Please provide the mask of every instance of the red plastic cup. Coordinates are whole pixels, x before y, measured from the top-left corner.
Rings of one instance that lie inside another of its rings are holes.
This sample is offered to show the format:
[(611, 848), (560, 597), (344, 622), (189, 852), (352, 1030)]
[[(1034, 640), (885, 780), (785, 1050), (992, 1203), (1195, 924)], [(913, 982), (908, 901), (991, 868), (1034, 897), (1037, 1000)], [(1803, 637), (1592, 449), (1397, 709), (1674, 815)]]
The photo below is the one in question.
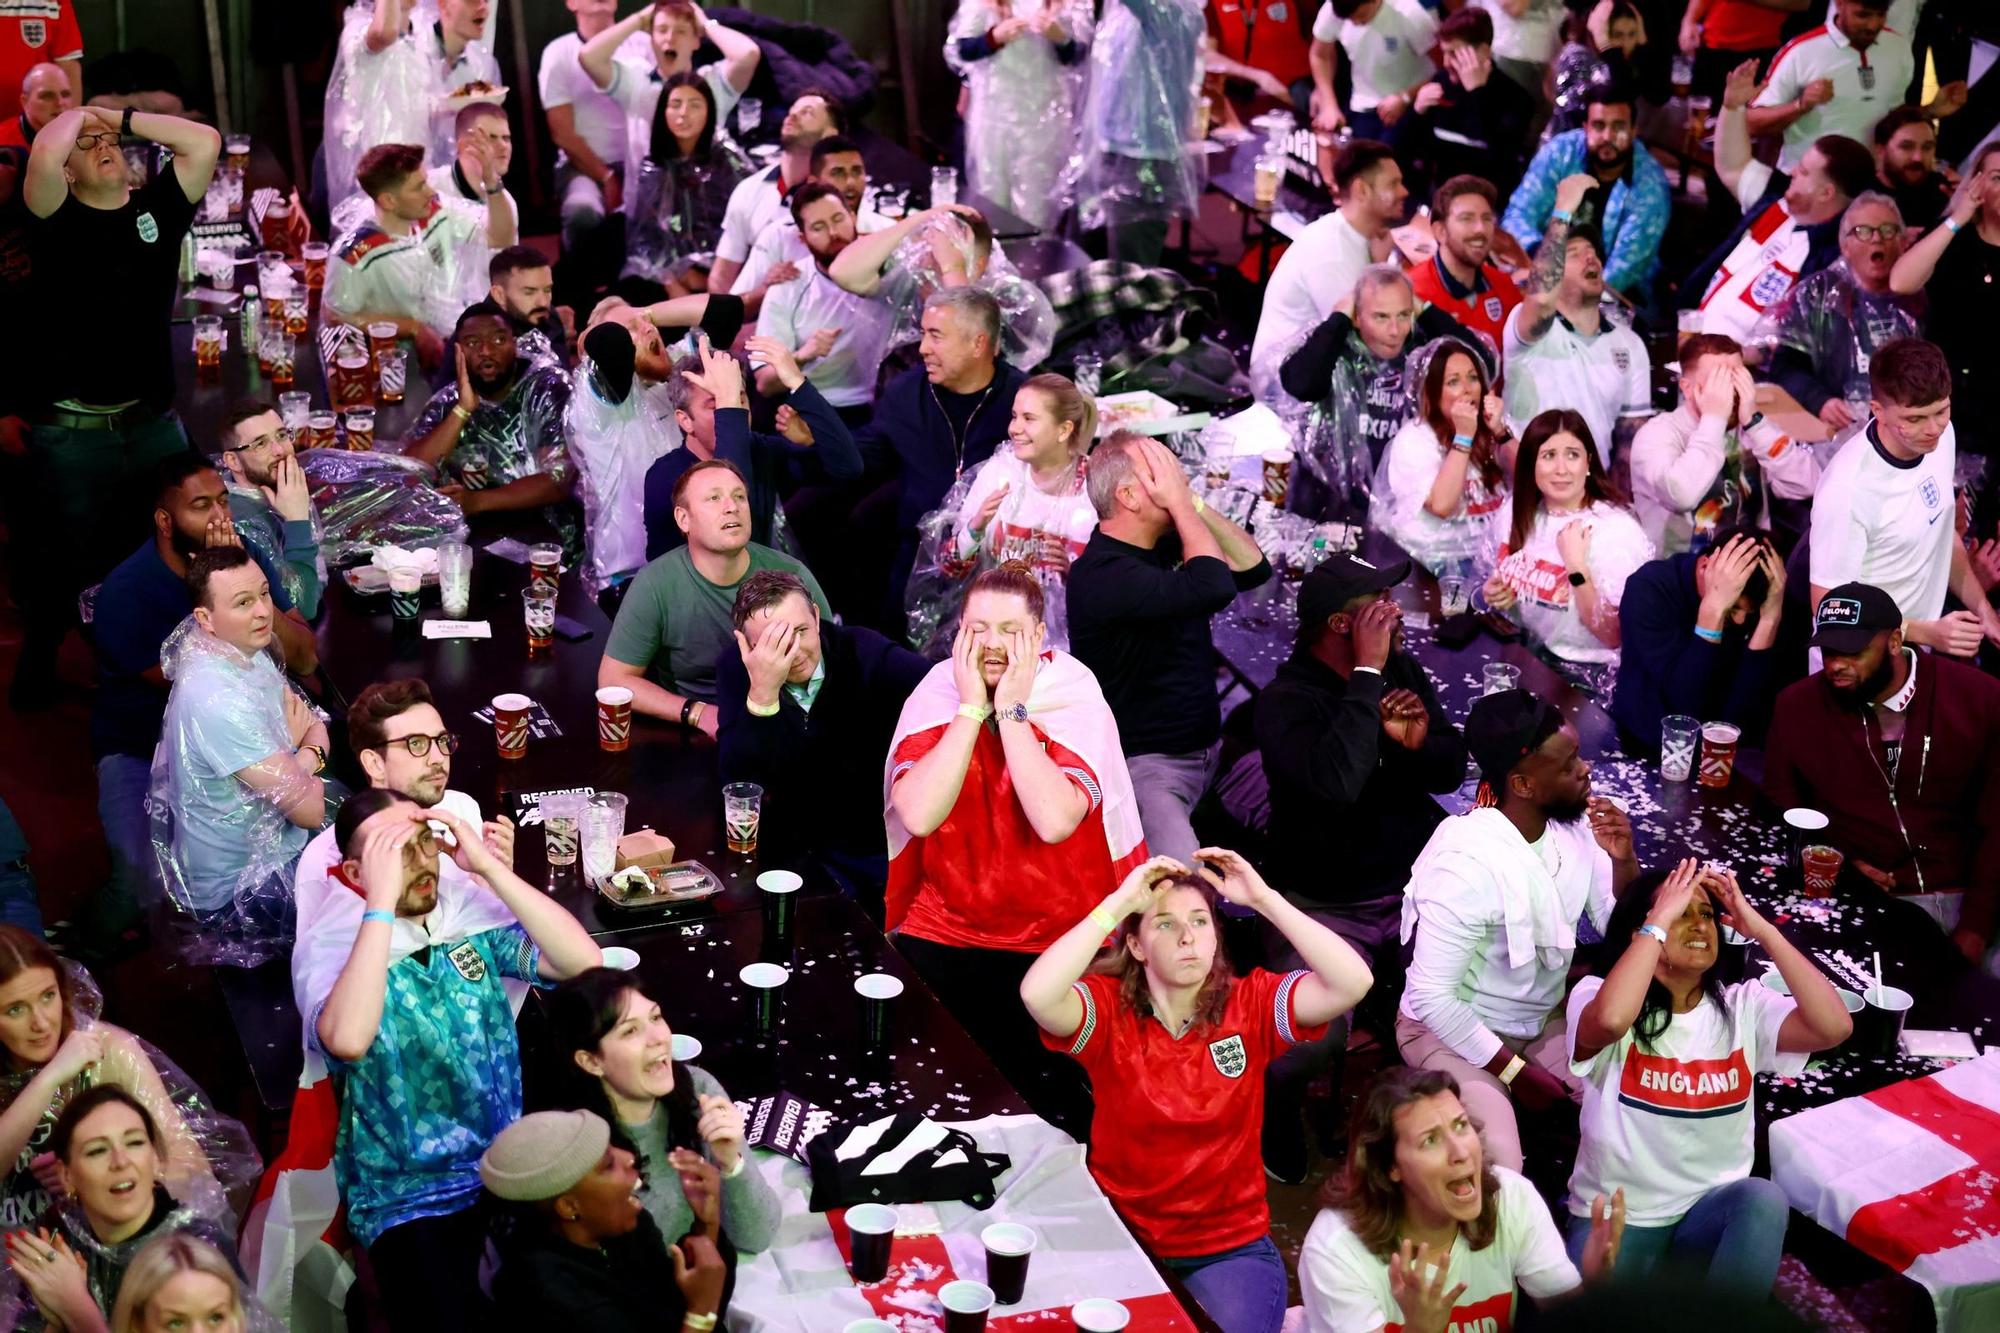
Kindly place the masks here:
[(1813, 844), (1803, 848), (1800, 856), (1805, 894), (1809, 897), (1823, 898), (1831, 896), (1845, 856), (1839, 849), (1823, 844)]
[(498, 754), (501, 759), (519, 759), (525, 757), (529, 732), (529, 714), (532, 708), (532, 700), (519, 693), (505, 693), (494, 697), (492, 701)]

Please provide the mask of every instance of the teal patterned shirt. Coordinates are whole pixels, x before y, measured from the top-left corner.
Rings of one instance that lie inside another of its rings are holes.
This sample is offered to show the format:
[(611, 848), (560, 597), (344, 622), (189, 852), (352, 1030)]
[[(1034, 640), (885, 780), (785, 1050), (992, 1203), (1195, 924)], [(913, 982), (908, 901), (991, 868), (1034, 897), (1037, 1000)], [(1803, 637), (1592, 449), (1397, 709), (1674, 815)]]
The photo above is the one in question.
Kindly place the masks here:
[(501, 980), (508, 977), (535, 982), (540, 952), (518, 924), (475, 934), (461, 942), (441, 942), (389, 965), (382, 1020), (376, 1038), (360, 1061), (349, 1063), (327, 1056), (341, 1106), (333, 1161), (352, 1232), (365, 1246), (396, 1225), (460, 1211), (476, 1201), (482, 1188), (477, 1169), (479, 1157), (500, 1131), (522, 1115), (520, 1056), (514, 1020)]

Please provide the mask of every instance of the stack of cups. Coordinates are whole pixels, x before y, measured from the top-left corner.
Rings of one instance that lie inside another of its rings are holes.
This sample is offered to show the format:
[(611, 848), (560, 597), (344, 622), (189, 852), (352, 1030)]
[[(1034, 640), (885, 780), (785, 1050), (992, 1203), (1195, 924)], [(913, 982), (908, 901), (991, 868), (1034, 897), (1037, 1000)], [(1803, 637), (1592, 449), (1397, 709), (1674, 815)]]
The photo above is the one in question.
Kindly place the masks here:
[(462, 618), (469, 612), (470, 580), (473, 550), (463, 542), (449, 541), (438, 546), (440, 592), (442, 608), (446, 616), (456, 619)]
[(583, 815), (581, 845), (583, 875), (588, 882), (597, 883), (608, 879), (616, 869), (617, 847), (623, 835), (629, 798), (618, 792), (600, 792), (591, 796)]

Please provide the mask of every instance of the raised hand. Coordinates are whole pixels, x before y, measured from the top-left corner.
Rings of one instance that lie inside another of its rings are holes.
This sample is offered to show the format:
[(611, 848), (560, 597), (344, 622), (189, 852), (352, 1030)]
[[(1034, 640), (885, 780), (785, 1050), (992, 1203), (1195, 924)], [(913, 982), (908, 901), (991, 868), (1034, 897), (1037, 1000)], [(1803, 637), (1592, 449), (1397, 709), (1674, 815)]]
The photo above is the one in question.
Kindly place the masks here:
[(1825, 104), (1833, 99), (1835, 92), (1831, 79), (1822, 78), (1808, 82), (1801, 91), (1799, 98), (1800, 105), (1809, 110)]
[(797, 351), (798, 359), (802, 364), (817, 360), (829, 355), (842, 331), (841, 326), (816, 328)]
[(746, 1137), (745, 1122), (741, 1111), (728, 1097), (713, 1095), (701, 1095), (697, 1098), (700, 1109), (697, 1131), (722, 1169), (729, 1170), (742, 1155)]
[(1392, 1252), (1389, 1259), (1389, 1274), (1391, 1293), (1403, 1316), (1402, 1325), (1406, 1333), (1446, 1333), (1453, 1310), (1467, 1288), (1465, 1282), (1446, 1288), (1450, 1255), (1448, 1248), (1437, 1256), (1432, 1277), (1427, 1282), (1424, 1273), (1430, 1257), (1426, 1244), (1403, 1240), (1398, 1252)]
[(1380, 713), (1384, 732), (1405, 749), (1413, 751), (1421, 749), (1427, 738), (1429, 714), (1422, 700), (1415, 692), (1403, 688), (1386, 692), (1380, 702)]
[(1622, 1188), (1615, 1192), (1608, 1204), (1604, 1196), (1600, 1194), (1593, 1199), (1591, 1211), (1591, 1227), (1579, 1267), (1584, 1281), (1591, 1282), (1607, 1277), (1614, 1271), (1625, 1225), (1625, 1198)]
[(742, 629), (734, 632), (741, 660), (749, 677), (749, 699), (765, 707), (777, 703), (779, 691), (798, 661), (796, 624), (774, 618), (767, 622), (753, 646)]
[(697, 1233), (713, 1239), (720, 1235), (720, 1173), (717, 1166), (699, 1153), (683, 1148), (673, 1148), (669, 1154), (669, 1161), (674, 1168), (697, 1225)]
[(713, 1238), (696, 1232), (669, 1246), (669, 1254), (673, 1265), (675, 1282), (682, 1295), (688, 1313), (711, 1315), (718, 1309), (729, 1271)]
[(1449, 413), (1455, 435), (1461, 435), (1469, 438), (1475, 435), (1479, 422), (1479, 406), (1470, 401), (1460, 400), (1453, 405)]
[(984, 678), (982, 662), (983, 651), (977, 637), (962, 621), (954, 639), (952, 654), (954, 687), (963, 705), (984, 706), (989, 702), (989, 697)]
[(1684, 913), (1702, 878), (1702, 868), (1698, 858), (1688, 857), (1682, 859), (1669, 874), (1654, 896), (1652, 907), (1646, 918), (1647, 923), (1671, 931)]
[(233, 524), (233, 517), (225, 506), (208, 520), (205, 528), (204, 543), (207, 548), (240, 547), (244, 545)]
[(1726, 424), (1734, 403), (1735, 387), (1727, 367), (1716, 361), (1701, 369), (1693, 389), (1693, 395), (1698, 414), (1703, 418), (1723, 419)]
[(1725, 78), (1722, 105), (1725, 110), (1740, 110), (1748, 107), (1764, 86), (1758, 81), (1758, 63), (1754, 58), (1742, 62), (1729, 71)]
[(775, 425), (777, 432), (793, 444), (804, 446), (815, 444), (815, 438), (809, 425), (803, 416), (787, 403), (779, 407), (776, 414)]
[(1196, 852), (1195, 872), (1214, 887), (1226, 901), (1257, 911), (1274, 892), (1247, 860), (1234, 850), (1218, 847), (1203, 847)]
[[(378, 823), (364, 833), (358, 857), (367, 904), (371, 909), (392, 910), (401, 898), (405, 882), (404, 850), (423, 826), (424, 817), (412, 814), (408, 819)], [(439, 806), (430, 813), (446, 823), (462, 844), (470, 835), (463, 826)], [(464, 847), (453, 848), (453, 856), (464, 867), (463, 857)]]
[(1518, 599), (1516, 591), (1497, 569), (1482, 585), (1482, 595), (1488, 607), (1496, 611), (1505, 611), (1512, 608)]
[(1557, 533), (1557, 547), (1569, 569), (1587, 572), (1592, 526), (1589, 521), (1572, 521)]
[(312, 515), (312, 505), (309, 487), (302, 466), (295, 456), (288, 455), (277, 460), (272, 467), (273, 485), (261, 488), (270, 507), (283, 519), (289, 522), (307, 521)]
[(753, 362), (761, 361), (772, 370), (788, 392), (804, 382), (805, 376), (793, 351), (780, 340), (761, 335), (754, 335), (745, 340), (745, 351)]
[(1702, 882), (1716, 906), (1721, 922), (1752, 940), (1762, 941), (1773, 927), (1748, 900), (1734, 872), (1725, 866), (1709, 866), (1704, 870)]
[(1379, 671), (1385, 666), (1402, 619), (1402, 608), (1392, 600), (1384, 599), (1369, 603), (1353, 616), (1352, 636), (1356, 665), (1372, 667)]
[(101, 1031), (93, 1028), (75, 1028), (62, 1042), (45, 1067), (50, 1077), (60, 1084), (67, 1084), (84, 1072), (100, 1063), (104, 1056), (104, 1043)]
[(482, 840), (496, 861), (502, 866), (511, 868), (513, 863), (516, 828), (512, 821), (502, 814), (485, 822), (482, 828)]
[(1007, 636), (1008, 659), (1001, 678), (993, 691), (993, 700), (996, 710), (1010, 709), (1017, 704), (1025, 705), (1030, 695), (1038, 663), (1038, 657), (1027, 631), (1017, 629)]
[(1593, 797), (1588, 801), (1586, 817), (1595, 840), (1615, 862), (1624, 862), (1633, 859), (1633, 832), (1629, 817), (1625, 812), (1608, 800), (1600, 797)]
[(986, 533), (1011, 489), (1010, 485), (1004, 484), (988, 495), (975, 515), (970, 526), (973, 533), (978, 534)]
[(766, 288), (794, 281), (801, 275), (797, 264), (790, 260), (781, 260), (767, 267), (764, 275), (763, 284)]
[(1588, 173), (1580, 172), (1563, 178), (1557, 185), (1554, 206), (1556, 211), (1573, 214), (1590, 191), (1598, 186), (1596, 178)]
[(480, 400), (472, 382), (466, 356), (462, 346), (455, 346), (454, 350), (455, 354), (457, 405), (470, 412), (476, 409), (480, 404)]
[(1188, 868), (1170, 857), (1154, 856), (1129, 872), (1104, 905), (1106, 911), (1117, 920), (1147, 910), (1159, 892), (1163, 880), (1188, 874)]
[(681, 372), (687, 381), (709, 392), (714, 397), (716, 408), (739, 408), (747, 406), (741, 363), (727, 350), (717, 351), (705, 336), (699, 340), (698, 353), (703, 368), (698, 372), (690, 370)]

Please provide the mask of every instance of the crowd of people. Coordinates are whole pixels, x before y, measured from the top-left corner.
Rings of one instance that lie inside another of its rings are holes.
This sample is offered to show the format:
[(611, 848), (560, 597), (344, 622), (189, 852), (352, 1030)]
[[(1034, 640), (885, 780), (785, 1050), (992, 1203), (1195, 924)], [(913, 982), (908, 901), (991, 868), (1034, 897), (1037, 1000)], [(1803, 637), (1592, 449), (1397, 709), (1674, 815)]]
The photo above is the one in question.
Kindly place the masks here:
[[(573, 0), (529, 90), (506, 88), (489, 0), (355, 0), (332, 50), (313, 180), (251, 191), (204, 116), (91, 86), (71, 3), (0, 15), (0, 289), (36, 311), (4, 391), (11, 585), (24, 628), (9, 698), (22, 711), (60, 699), (59, 649), (81, 627), (97, 662), (89, 734), (110, 883), (64, 922), (0, 927), (0, 1193), (16, 1327), (244, 1330), (287, 1311), (237, 1253), (259, 1148), (144, 1036), (107, 1023), (88, 967), (139, 951), (226, 968), (289, 964), (324, 1159), (367, 1290), (388, 1328), (716, 1328), (747, 1260), (779, 1244), (784, 1215), (728, 1090), (676, 1056), (660, 1002), (516, 866), (514, 823), (450, 784), (460, 725), (408, 674), (341, 698), (321, 663), (344, 473), (283, 400), (253, 395), (191, 440), (176, 315), (197, 225), (244, 197), (264, 241), (320, 245), (325, 276), (299, 349), (332, 384), (405, 358), (434, 390), (399, 439), (373, 439), (426, 494), (416, 537), (549, 545), (610, 620), (595, 679), (724, 780), (761, 783), (772, 835), (861, 908), (1037, 1114), (1087, 1144), (1087, 1169), (1136, 1237), (1226, 1333), (1276, 1333), (1295, 1277), (1310, 1330), (1509, 1328), (1516, 1308), (1671, 1267), (1754, 1307), (1772, 1296), (1789, 1206), (1754, 1169), (1752, 1077), (1793, 1074), (1852, 1030), (1841, 995), (1719, 862), (1641, 864), (1629, 815), (1591, 787), (1593, 757), (1555, 700), (1501, 687), (1453, 717), (1403, 623), (1435, 583), (1446, 620), (1521, 639), (1646, 757), (1685, 718), (1734, 724), (1771, 803), (1823, 811), (1854, 886), (1920, 913), (1967, 967), (2000, 971), (2000, 469), (1980, 351), (2000, 309), (2000, 21), (1961, 0), (959, 0), (938, 56), (963, 89), (950, 125), (912, 126), (953, 155), (973, 202), (892, 189), (838, 30), (788, 46), (755, 14), (725, 23), (690, 0)], [(1276, 110), (1303, 127), (1284, 169), (1322, 202), (1256, 289), (1199, 258), (1205, 151)], [(1247, 491), (1216, 434), (1152, 436), (1103, 418), (1104, 372), (1199, 343), (1216, 319), (1156, 319), (1183, 298), (1217, 312), (1223, 398), (1290, 446)], [(1362, 1087), (1295, 1270), (1273, 1241), (1266, 1184), (1310, 1175), (1301, 1102), (1361, 1030), (1391, 1062)], [(1297, 605), (1290, 655), (1248, 703), (1219, 684), (1213, 621), (1246, 594)], [(1075, 271), (1022, 273), (982, 208), (1082, 244)], [(1769, 955), (1781, 989), (1719, 976), (1724, 931)], [(1575, 1151), (1566, 1192), (1529, 1182), (1550, 1123)], [(513, 154), (528, 118), (557, 150), (546, 189)], [(1220, 790), (1254, 750), (1253, 820)]]

